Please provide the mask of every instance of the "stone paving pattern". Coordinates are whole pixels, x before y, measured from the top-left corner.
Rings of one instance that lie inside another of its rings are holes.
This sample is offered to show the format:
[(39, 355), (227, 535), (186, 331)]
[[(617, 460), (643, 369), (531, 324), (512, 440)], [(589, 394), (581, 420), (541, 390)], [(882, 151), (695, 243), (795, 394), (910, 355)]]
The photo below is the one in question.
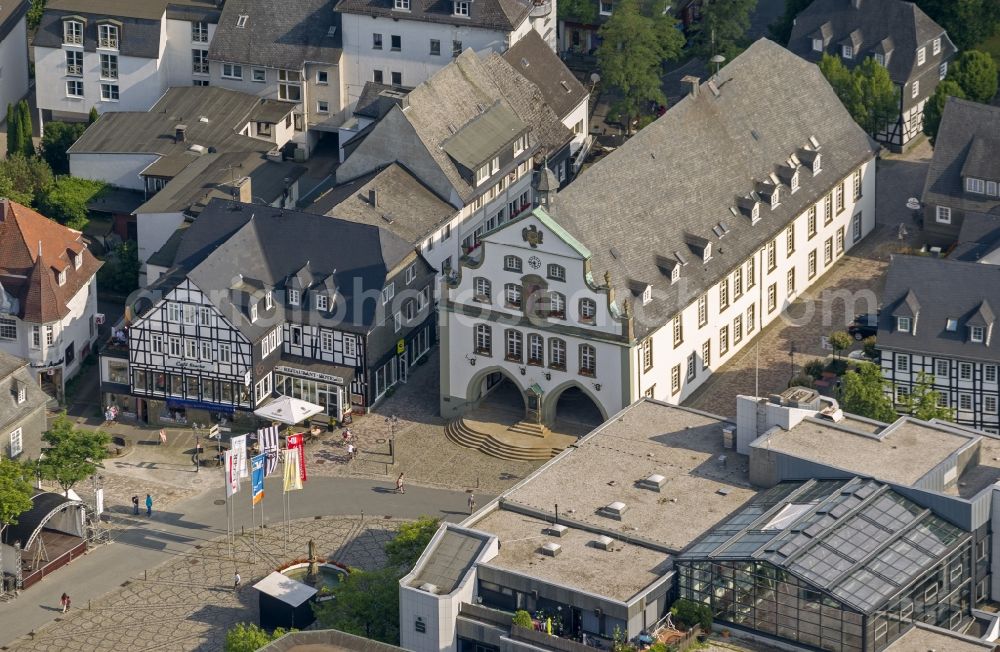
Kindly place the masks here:
[[(720, 415), (734, 416), (735, 412), (735, 397), (740, 394), (753, 395), (759, 379), (759, 395), (781, 392), (806, 361), (831, 355), (821, 345), (821, 338), (837, 330), (844, 330), (856, 314), (867, 311), (866, 297), (874, 297), (873, 310), (877, 308), (883, 285), (883, 276), (892, 254), (918, 249), (922, 244), (922, 232), (905, 205), (908, 197), (919, 197), (932, 152), (925, 139), (901, 155), (884, 154), (877, 166), (876, 228), (822, 276), (787, 309), (785, 314), (765, 329), (756, 340), (718, 370), (683, 404)], [(900, 239), (900, 224), (905, 227), (906, 235)], [(855, 297), (853, 302), (844, 301), (845, 296)], [(793, 344), (796, 352), (793, 359), (790, 353)]]
[[(232, 559), (225, 537), (210, 542), (151, 571), (145, 576), (123, 578), (122, 589), (89, 604), (73, 603), (72, 609), (30, 637), (23, 638), (3, 648), (20, 652), (91, 652), (145, 650), (222, 650), (227, 630), (239, 622), (258, 622), (257, 593), (250, 587), (285, 561), (306, 557), (308, 540), (315, 540), (318, 553), (346, 565), (370, 570), (382, 567), (386, 562), (383, 546), (393, 535), (400, 521), (376, 518), (325, 518), (293, 521), (287, 547), (280, 529), (270, 528), (257, 534), (256, 545), (249, 535), (238, 537)], [(243, 584), (239, 591), (233, 591), (232, 584), (235, 570), (240, 572)], [(20, 599), (30, 599), (29, 593)]]

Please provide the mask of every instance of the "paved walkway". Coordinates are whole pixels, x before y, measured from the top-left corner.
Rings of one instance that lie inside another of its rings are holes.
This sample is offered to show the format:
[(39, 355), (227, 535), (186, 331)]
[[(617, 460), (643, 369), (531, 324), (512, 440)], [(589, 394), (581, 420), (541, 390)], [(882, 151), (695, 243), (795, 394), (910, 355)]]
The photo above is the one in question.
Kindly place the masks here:
[[(202, 548), (218, 550), (218, 539), (226, 535), (224, 491), (220, 488), (166, 507), (156, 503), (152, 518), (133, 517), (129, 509), (118, 506), (112, 515), (115, 543), (100, 546), (0, 607), (0, 646), (43, 626), (59, 615), (56, 609), (62, 592), (68, 592), (78, 610), (147, 573), (160, 578), (158, 566), (181, 558), (193, 567), (201, 554), (193, 552)], [(395, 494), (391, 483), (349, 478), (313, 477), (308, 480), (303, 491), (291, 495), (291, 519), (296, 519), (363, 514), (366, 520), (412, 519), (427, 514), (458, 521), (467, 515), (466, 493), (410, 486), (404, 495)], [(210, 574), (200, 579), (174, 583), (175, 589), (156, 589), (161, 595), (176, 592), (174, 605), (183, 611), (182, 603), (189, 598), (202, 611), (170, 617), (174, 627), (189, 618), (198, 621), (199, 617), (228, 618), (225, 604), (216, 604), (220, 580)], [(270, 478), (266, 484), (263, 507), (255, 510), (256, 519), (263, 519), (271, 538), (282, 519), (280, 478)], [(253, 527), (247, 483), (234, 500), (236, 531), (249, 533)], [(125, 610), (114, 630), (124, 645), (145, 625), (138, 622), (132, 630), (127, 626), (142, 610)], [(302, 556), (303, 544), (300, 536), (286, 557), (272, 550), (276, 542), (270, 539), (268, 563)], [(231, 578), (232, 566), (219, 565), (220, 553), (204, 553), (220, 568)], [(262, 574), (265, 567), (254, 565), (251, 571), (242, 573), (245, 581)], [(88, 647), (81, 648), (59, 647), (63, 643), (53, 643), (53, 647), (28, 649), (117, 649)], [(250, 545), (244, 535), (239, 554), (248, 554)], [(165, 644), (165, 649), (195, 649), (190, 647)], [(492, 498), (487, 494), (478, 499), (481, 505)], [(312, 530), (301, 530), (313, 537)], [(328, 546), (320, 551), (337, 550)]]

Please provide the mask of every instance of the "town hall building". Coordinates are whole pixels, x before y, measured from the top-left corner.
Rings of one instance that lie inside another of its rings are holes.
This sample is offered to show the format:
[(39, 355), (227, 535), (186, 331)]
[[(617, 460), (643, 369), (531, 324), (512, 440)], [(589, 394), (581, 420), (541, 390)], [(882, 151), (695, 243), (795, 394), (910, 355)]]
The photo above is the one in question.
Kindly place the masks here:
[(574, 395), (573, 406), (587, 398), (604, 418), (644, 396), (679, 404), (742, 348), (874, 227), (875, 165), (878, 146), (855, 124), (817, 68), (768, 40), (759, 40), (704, 84), (690, 78), (691, 92), (663, 116), (556, 194), (539, 192), (539, 207), (485, 234), (480, 248), (464, 258), (447, 279), (440, 301), (441, 365), (441, 414), (447, 418), (463, 414), (501, 386), (513, 387), (523, 400), (526, 420), (547, 425), (558, 417), (564, 397)]

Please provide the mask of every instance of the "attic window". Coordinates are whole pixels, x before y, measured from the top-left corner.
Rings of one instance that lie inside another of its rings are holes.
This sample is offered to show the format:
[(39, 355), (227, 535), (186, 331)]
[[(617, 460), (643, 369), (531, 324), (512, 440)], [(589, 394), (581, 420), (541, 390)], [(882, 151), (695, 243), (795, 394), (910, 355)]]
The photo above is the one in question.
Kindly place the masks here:
[(250, 307), (250, 321), (255, 322), (258, 317), (258, 309), (256, 304), (252, 304)]
[(796, 172), (791, 176), (789, 184), (792, 193), (796, 192), (799, 187), (799, 173), (797, 169)]
[(677, 282), (680, 278), (680, 264), (674, 266), (670, 273), (671, 282)]
[(813, 51), (818, 52), (822, 52), (824, 48), (823, 45), (823, 40), (818, 38), (812, 39), (812, 45)]
[(897, 317), (897, 331), (906, 333), (910, 332), (911, 326), (911, 321), (909, 317)]
[(651, 285), (647, 285), (644, 289), (642, 295), (642, 304), (644, 305), (648, 304), (651, 300), (652, 296), (651, 291)]
[(248, 19), (248, 15), (242, 14), (238, 16), (236, 27), (241, 28), (245, 28)]
[(759, 203), (754, 203), (751, 212), (751, 218), (752, 222), (758, 221), (760, 217), (759, 214)]
[(703, 262), (706, 262), (710, 260), (712, 256), (712, 246), (711, 241), (705, 244), (703, 251)]
[(65, 285), (66, 281), (66, 270), (62, 270), (57, 273), (57, 281), (59, 286)]
[(957, 326), (958, 324), (957, 319), (952, 318), (948, 318), (946, 322), (946, 331), (953, 332), (957, 331)]
[(316, 306), (317, 310), (324, 310), (324, 311), (328, 309), (328, 298), (326, 294), (321, 293), (316, 295)]
[(410, 10), (410, 0), (394, 0), (394, 9), (399, 10), (404, 10), (406, 11)]
[(880, 65), (885, 66), (886, 64), (886, 58), (884, 54), (880, 53), (875, 53), (874, 57), (876, 62)]
[(454, 4), (454, 15), (468, 17), (470, 13), (469, 8), (470, 3), (465, 0), (455, 0)]
[(83, 255), (81, 251), (80, 253), (74, 253), (72, 257), (73, 259), (73, 264), (75, 269), (79, 269), (81, 267), (83, 259)]
[(970, 341), (977, 343), (982, 343), (985, 338), (985, 331), (984, 327), (980, 326), (970, 326)]
[(265, 296), (265, 309), (270, 310), (273, 306), (273, 302), (272, 291), (268, 290)]
[(932, 51), (934, 55), (940, 54), (941, 49), (941, 38), (939, 37), (932, 40)]
[(16, 400), (17, 404), (23, 404), (26, 400), (26, 386), (21, 383), (16, 384)]
[(289, 304), (295, 306), (299, 305), (300, 297), (299, 290), (290, 288), (287, 291), (287, 300)]
[(780, 187), (775, 186), (771, 194), (770, 200), (771, 208), (774, 209), (779, 205), (780, 201)]
[(842, 54), (843, 58), (849, 60), (853, 59), (854, 54), (854, 50), (853, 46), (849, 45), (844, 45), (842, 48)]

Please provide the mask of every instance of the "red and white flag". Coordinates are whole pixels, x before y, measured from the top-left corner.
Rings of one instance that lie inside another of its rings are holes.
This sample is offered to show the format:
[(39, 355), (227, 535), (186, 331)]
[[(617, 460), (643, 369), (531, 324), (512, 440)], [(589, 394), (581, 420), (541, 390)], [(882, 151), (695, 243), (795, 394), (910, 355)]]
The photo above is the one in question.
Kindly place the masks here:
[(224, 451), (224, 465), (226, 477), (226, 492), (227, 498), (238, 492), (240, 487), (240, 476), (237, 461), (237, 454), (231, 450)]

